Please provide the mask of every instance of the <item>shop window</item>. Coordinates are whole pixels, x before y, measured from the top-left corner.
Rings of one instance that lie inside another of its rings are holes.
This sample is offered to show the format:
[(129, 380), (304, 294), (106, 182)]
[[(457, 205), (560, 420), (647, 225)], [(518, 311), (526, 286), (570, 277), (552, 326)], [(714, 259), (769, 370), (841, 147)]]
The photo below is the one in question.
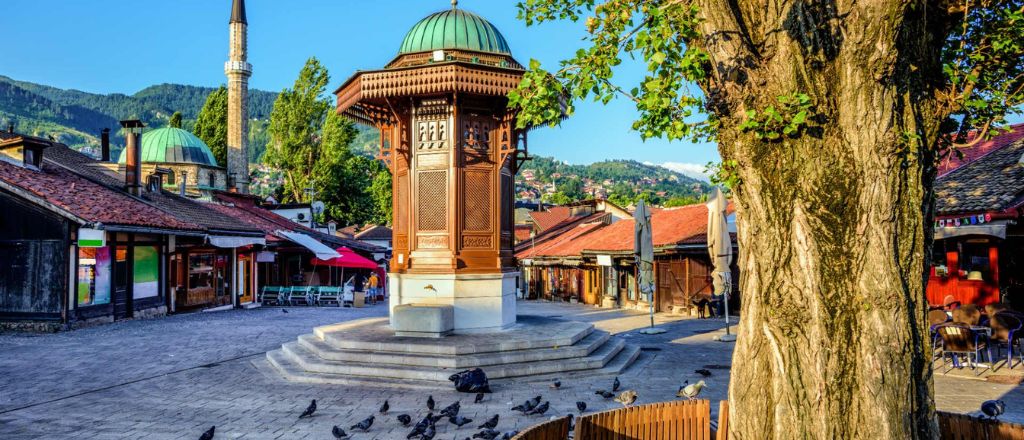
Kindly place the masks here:
[(133, 265), (133, 298), (137, 299), (155, 297), (159, 295), (159, 249), (154, 246), (137, 246), (134, 248)]
[(111, 278), (111, 259), (110, 248), (106, 247), (98, 248), (79, 248), (78, 257), (78, 279), (77, 298), (78, 306), (88, 306), (106, 304), (110, 304)]
[(990, 273), (989, 246), (988, 242), (973, 242), (969, 241), (962, 244), (959, 264), (961, 272), (969, 275), (972, 272), (979, 272), (984, 279), (989, 279)]

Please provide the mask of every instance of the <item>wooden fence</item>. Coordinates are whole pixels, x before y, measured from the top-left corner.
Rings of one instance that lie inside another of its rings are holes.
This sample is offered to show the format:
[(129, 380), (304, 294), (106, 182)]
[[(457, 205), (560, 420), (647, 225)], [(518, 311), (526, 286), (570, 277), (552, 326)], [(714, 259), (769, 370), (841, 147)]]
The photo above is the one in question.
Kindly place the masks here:
[[(657, 440), (714, 440), (711, 429), (710, 402), (706, 400), (663, 402), (614, 410), (581, 416), (575, 425), (575, 440), (621, 440), (634, 439)], [(728, 410), (727, 403), (723, 402), (720, 407), (724, 412), (720, 413), (718, 430), (723, 431), (727, 430)]]
[(512, 438), (514, 440), (567, 440), (570, 428), (570, 417), (563, 417), (558, 419), (548, 421), (529, 427)]
[(940, 440), (1015, 440), (1024, 439), (1024, 425), (1012, 423), (995, 421), (979, 417), (953, 413), (937, 412), (940, 435)]

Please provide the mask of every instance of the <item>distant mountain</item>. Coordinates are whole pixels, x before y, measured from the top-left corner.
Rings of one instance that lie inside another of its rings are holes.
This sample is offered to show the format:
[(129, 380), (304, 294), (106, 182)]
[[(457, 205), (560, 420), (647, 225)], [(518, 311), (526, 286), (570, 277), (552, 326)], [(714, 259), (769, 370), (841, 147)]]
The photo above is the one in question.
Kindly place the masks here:
[[(148, 87), (132, 95), (118, 94), (98, 94), (58, 88), (0, 76), (0, 119), (5, 130), (9, 120), (17, 125), (18, 131), (41, 136), (50, 136), (73, 147), (91, 149), (97, 147), (99, 133), (102, 128), (111, 128), (116, 134), (120, 119), (138, 118), (149, 126), (158, 127), (164, 126), (171, 115), (176, 111), (182, 112), (187, 126), (196, 118), (208, 95), (215, 88), (172, 84), (164, 84)], [(277, 93), (250, 89), (250, 117), (259, 120), (268, 120)], [(253, 128), (250, 136), (253, 140), (250, 157), (257, 159), (265, 148), (265, 124), (250, 124)], [(122, 139), (115, 134), (115, 145), (122, 143)]]
[(656, 165), (646, 164), (631, 160), (610, 160), (584, 165), (571, 165), (552, 158), (535, 156), (532, 160), (525, 162), (516, 180), (518, 198), (536, 200), (557, 193), (565, 195), (571, 200), (594, 197), (605, 198), (627, 206), (642, 195), (657, 205), (670, 204), (673, 199), (678, 203), (700, 200), (711, 189), (708, 183)]

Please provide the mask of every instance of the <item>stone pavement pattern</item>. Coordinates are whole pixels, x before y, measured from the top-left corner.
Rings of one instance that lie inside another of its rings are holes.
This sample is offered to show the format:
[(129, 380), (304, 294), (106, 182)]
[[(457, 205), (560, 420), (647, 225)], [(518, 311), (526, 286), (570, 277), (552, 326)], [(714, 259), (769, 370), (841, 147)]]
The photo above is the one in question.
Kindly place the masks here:
[[(287, 315), (277, 308), (173, 316), (158, 320), (125, 322), (103, 327), (52, 335), (0, 335), (0, 438), (5, 439), (193, 439), (211, 425), (217, 425), (217, 439), (325, 439), (335, 423), (347, 428), (375, 412), (384, 399), (390, 399), (391, 414), (377, 419), (369, 433), (353, 433), (353, 439), (403, 439), (409, 429), (400, 427), (394, 417), (402, 413), (423, 417), (427, 394), (432, 394), (440, 407), (461, 399), (463, 416), (474, 419), (474, 424), (458, 430), (446, 422), (438, 424), (438, 439), (465, 438), (476, 432), (474, 428), (495, 413), (501, 414), (500, 430), (522, 429), (550, 416), (574, 412), (577, 399), (588, 402), (588, 412), (614, 408), (617, 404), (594, 395), (594, 390), (611, 387), (609, 377), (566, 377), (561, 390), (549, 390), (547, 382), (519, 380), (499, 383), (482, 404), (472, 404), (472, 395), (455, 393), (450, 387), (431, 391), (291, 383), (280, 378), (266, 367), (263, 353), (310, 331), (311, 327), (353, 319), (387, 315), (384, 305), (360, 309), (289, 308)], [(657, 323), (668, 330), (667, 334), (646, 337), (635, 332), (649, 322), (646, 314), (576, 305), (520, 302), (520, 313), (554, 316), (591, 323), (645, 349), (635, 364), (620, 376), (624, 388), (639, 390), (638, 404), (672, 399), (682, 380), (699, 380), (692, 370), (705, 367), (714, 371), (703, 397), (713, 400), (713, 411), (727, 392), (732, 344), (713, 341), (714, 336), (721, 333), (721, 322), (658, 316)], [(975, 412), (982, 400), (1000, 397), (1008, 402), (1007, 420), (1024, 422), (1024, 392), (1021, 387), (950, 376), (936, 376), (936, 400), (940, 411)], [(538, 394), (553, 402), (547, 416), (519, 416), (509, 411), (510, 407)], [(315, 418), (300, 420), (296, 417), (314, 397), (320, 406)]]

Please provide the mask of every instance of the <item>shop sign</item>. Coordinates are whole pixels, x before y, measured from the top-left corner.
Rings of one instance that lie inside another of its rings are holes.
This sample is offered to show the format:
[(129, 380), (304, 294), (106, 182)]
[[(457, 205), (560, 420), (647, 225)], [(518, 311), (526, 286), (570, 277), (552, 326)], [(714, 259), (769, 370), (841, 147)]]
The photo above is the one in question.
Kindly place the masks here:
[(78, 231), (78, 239), (77, 243), (79, 247), (88, 248), (106, 247), (105, 236), (105, 231), (101, 230), (85, 228), (80, 228)]
[(597, 255), (597, 261), (598, 265), (603, 266), (612, 266), (612, 259), (610, 255)]
[(262, 251), (257, 254), (256, 262), (261, 263), (271, 263), (275, 261), (276, 254), (273, 252), (266, 251)]

